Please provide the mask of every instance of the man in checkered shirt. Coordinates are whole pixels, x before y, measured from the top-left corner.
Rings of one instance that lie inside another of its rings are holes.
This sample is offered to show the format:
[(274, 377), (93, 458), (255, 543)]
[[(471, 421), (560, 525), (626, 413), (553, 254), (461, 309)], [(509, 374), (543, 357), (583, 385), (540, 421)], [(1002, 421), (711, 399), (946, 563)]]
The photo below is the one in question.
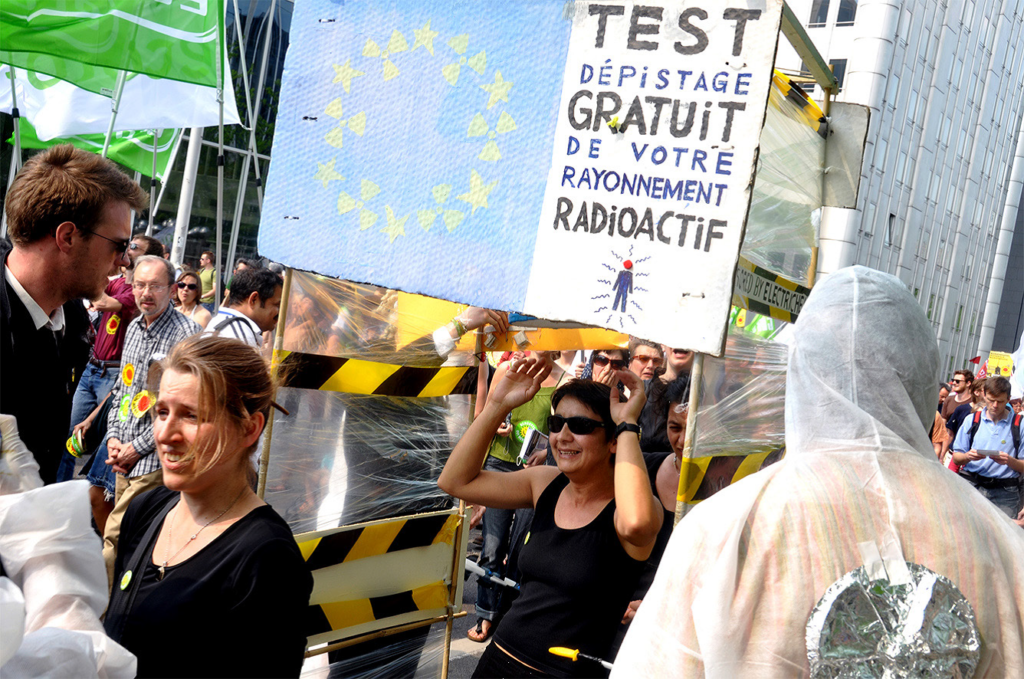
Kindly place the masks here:
[(118, 379), (112, 392), (107, 434), (108, 462), (117, 473), (115, 505), (105, 525), (103, 553), (111, 583), (121, 520), (128, 505), (135, 496), (162, 485), (162, 471), (157, 454), (151, 418), (148, 413), (156, 397), (146, 389), (150, 363), (166, 356), (175, 344), (201, 330), (200, 326), (176, 310), (170, 303), (174, 282), (174, 270), (169, 261), (153, 256), (142, 256), (135, 261), (133, 291), (140, 315), (129, 324), (122, 355)]

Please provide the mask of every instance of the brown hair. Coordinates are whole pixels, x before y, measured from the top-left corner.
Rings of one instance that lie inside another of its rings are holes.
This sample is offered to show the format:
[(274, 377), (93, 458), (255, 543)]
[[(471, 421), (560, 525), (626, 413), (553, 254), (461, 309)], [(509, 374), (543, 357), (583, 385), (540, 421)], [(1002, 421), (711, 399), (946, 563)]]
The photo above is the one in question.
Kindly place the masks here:
[[(256, 413), (263, 413), (265, 423), (272, 405), (273, 388), (266, 361), (251, 346), (233, 338), (204, 335), (196, 335), (179, 342), (161, 363), (160, 369), (150, 371), (150, 390), (157, 394), (160, 377), (167, 370), (192, 375), (198, 382), (198, 415), (201, 423), (210, 422), (216, 426), (216, 437), (198, 442), (187, 452), (187, 457), (200, 456), (207, 459), (198, 473), (203, 473), (216, 466), (229, 451), (232, 441), (236, 440), (247, 421)], [(247, 454), (241, 457), (251, 472)]]
[(986, 395), (997, 396), (1009, 396), (1011, 393), (1011, 386), (1009, 380), (1001, 376), (994, 376), (984, 380), (984, 390)]
[(974, 381), (974, 375), (972, 371), (964, 369), (966, 370), (958, 370), (954, 372), (954, 378), (958, 375), (962, 375), (965, 379), (969, 388)]
[(55, 233), (60, 223), (71, 222), (82, 232), (91, 232), (108, 203), (124, 203), (138, 212), (144, 210), (148, 204), (146, 193), (111, 161), (68, 144), (62, 144), (38, 153), (28, 160), (16, 177), (6, 197), (6, 212), (11, 240), (15, 245), (26, 246)]

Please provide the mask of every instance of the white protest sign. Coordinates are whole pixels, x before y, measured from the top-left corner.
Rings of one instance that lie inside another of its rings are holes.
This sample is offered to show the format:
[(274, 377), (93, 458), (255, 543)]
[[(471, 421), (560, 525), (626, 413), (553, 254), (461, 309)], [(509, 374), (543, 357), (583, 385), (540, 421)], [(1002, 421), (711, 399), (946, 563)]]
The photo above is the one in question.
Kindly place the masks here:
[(733, 280), (744, 230), (781, 18), (782, 0), (713, 2), (707, 0), (666, 3), (576, 3), (552, 152), (524, 311), (543, 318), (580, 321), (715, 355), (722, 351), (733, 290)]

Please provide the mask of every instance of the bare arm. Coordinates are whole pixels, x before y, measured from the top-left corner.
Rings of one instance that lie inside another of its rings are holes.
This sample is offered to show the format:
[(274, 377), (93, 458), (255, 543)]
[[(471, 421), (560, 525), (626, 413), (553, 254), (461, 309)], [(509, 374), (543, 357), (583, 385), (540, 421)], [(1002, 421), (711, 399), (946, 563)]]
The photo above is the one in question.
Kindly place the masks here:
[[(623, 432), (617, 437), (614, 470), (614, 481), (616, 508), (614, 521), (617, 534), (624, 548), (634, 559), (646, 559), (650, 554), (664, 518), (664, 511), (660, 503), (653, 495), (650, 480), (639, 444), (639, 436), (631, 432)], [(633, 372), (616, 370), (615, 381), (622, 381), (630, 391), (630, 398), (624, 403), (620, 403), (618, 390), (613, 387), (610, 394), (612, 419), (617, 425), (624, 422), (636, 424), (646, 399), (642, 381)]]
[(123, 306), (119, 300), (104, 293), (102, 293), (100, 297), (93, 301), (92, 305), (94, 309), (102, 313), (109, 312), (117, 312), (121, 310)]
[(551, 362), (530, 358), (519, 361), (507, 371), (506, 377), (492, 392), (482, 412), (472, 423), (455, 447), (438, 480), (439, 487), (446, 492), (471, 504), (479, 504), (487, 507), (513, 509), (534, 507), (535, 499), (558, 473), (557, 469), (546, 467), (533, 467), (513, 472), (495, 472), (482, 470), (492, 436), (511, 410), (533, 398), (551, 369)]

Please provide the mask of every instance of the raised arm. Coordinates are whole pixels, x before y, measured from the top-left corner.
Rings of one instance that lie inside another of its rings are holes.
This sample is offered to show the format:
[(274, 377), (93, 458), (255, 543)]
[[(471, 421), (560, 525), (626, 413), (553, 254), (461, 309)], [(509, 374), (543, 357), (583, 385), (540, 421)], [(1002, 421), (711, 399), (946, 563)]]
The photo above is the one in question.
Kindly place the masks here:
[[(616, 509), (614, 522), (617, 534), (624, 548), (634, 559), (645, 559), (649, 557), (664, 519), (664, 511), (660, 503), (653, 495), (650, 480), (639, 444), (639, 433), (624, 431), (617, 436), (614, 469), (614, 481)], [(627, 370), (617, 371), (616, 381), (621, 381), (630, 391), (629, 399), (624, 403), (620, 402), (618, 388), (611, 388), (611, 417), (617, 426), (622, 423), (637, 424), (640, 413), (646, 401), (643, 382), (638, 376)]]
[(529, 401), (537, 394), (541, 384), (552, 369), (552, 362), (532, 357), (514, 362), (509, 368), (503, 380), (493, 389), (483, 410), (470, 426), (455, 447), (438, 480), (438, 486), (447, 493), (473, 504), (480, 504), (488, 507), (509, 509), (534, 507), (535, 498), (558, 472), (549, 467), (533, 467), (513, 472), (495, 472), (482, 470), (490, 442), (499, 426), (512, 409)]

